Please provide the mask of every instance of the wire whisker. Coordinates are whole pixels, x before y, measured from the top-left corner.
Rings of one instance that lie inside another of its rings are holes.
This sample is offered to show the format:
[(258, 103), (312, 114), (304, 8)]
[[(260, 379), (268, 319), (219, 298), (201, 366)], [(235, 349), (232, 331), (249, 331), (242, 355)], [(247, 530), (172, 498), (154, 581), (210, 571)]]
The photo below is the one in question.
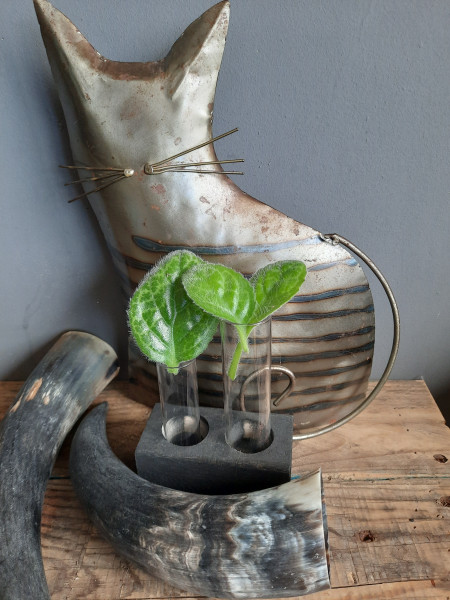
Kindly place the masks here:
[(72, 165), (59, 165), (59, 168), (70, 169), (80, 170), (93, 171), (110, 171), (121, 172), (123, 173), (125, 169), (121, 168), (103, 167), (91, 167)]
[(103, 180), (113, 178), (117, 178), (118, 177), (118, 173), (115, 173), (111, 174), (103, 175), (101, 176), (88, 178), (84, 178), (65, 183), (64, 186), (68, 186), (84, 182)]
[(158, 171), (162, 169), (197, 166), (223, 164), (229, 164), (241, 162), (244, 162), (244, 159), (232, 159), (228, 160), (221, 160), (200, 162), (176, 163), (165, 165), (158, 166), (155, 168), (152, 164), (154, 172)]
[(171, 169), (159, 170), (154, 172), (154, 174), (161, 174), (166, 172), (177, 173), (175, 172), (184, 173), (193, 173), (208, 174), (231, 175), (229, 174), (238, 175), (244, 175), (244, 172), (240, 171), (215, 171), (211, 170), (191, 169), (179, 169), (169, 168)]
[(120, 181), (121, 180), (126, 178), (126, 175), (118, 175), (114, 180), (107, 183), (101, 186), (99, 186), (94, 189), (84, 193), (68, 201), (68, 203), (70, 203), (82, 198), (86, 197), (91, 194), (102, 190)]
[(175, 171), (182, 168), (189, 168), (199, 166), (204, 166), (226, 164), (230, 164), (244, 162), (244, 159), (230, 159), (232, 160), (227, 160), (207, 161), (203, 162), (181, 163), (177, 163), (166, 165), (162, 165), (155, 168), (152, 165), (152, 174), (157, 174), (169, 171)]
[(227, 132), (218, 136), (212, 138), (202, 143), (182, 151), (179, 153), (152, 164), (147, 163), (145, 166), (145, 170), (147, 173), (147, 166), (149, 169), (163, 165), (177, 158), (185, 155), (191, 152), (201, 148), (238, 131), (238, 128), (234, 128), (234, 129)]

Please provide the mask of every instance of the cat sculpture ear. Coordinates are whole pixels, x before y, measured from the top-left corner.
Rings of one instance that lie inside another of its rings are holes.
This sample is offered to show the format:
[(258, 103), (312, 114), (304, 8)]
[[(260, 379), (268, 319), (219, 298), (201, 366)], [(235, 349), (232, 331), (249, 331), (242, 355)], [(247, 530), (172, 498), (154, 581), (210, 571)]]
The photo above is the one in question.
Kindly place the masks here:
[(52, 71), (55, 80), (61, 93), (63, 93), (68, 104), (72, 104), (71, 97), (77, 97), (83, 102), (88, 101), (93, 87), (99, 63), (105, 60), (93, 47), (69, 19), (62, 13), (53, 7), (48, 0), (33, 0)]
[(60, 90), (64, 89), (68, 102), (72, 94), (83, 102), (88, 102), (94, 96), (99, 74), (116, 79), (138, 78), (145, 80), (145, 76), (154, 73), (155, 65), (164, 70), (169, 80), (168, 92), (174, 99), (179, 89), (188, 86), (193, 94), (204, 89), (206, 104), (213, 102), (216, 82), (224, 50), (229, 20), (229, 0), (224, 0), (213, 6), (191, 24), (175, 43), (166, 58), (158, 62), (136, 63), (112, 61), (101, 56), (70, 20), (47, 0), (34, 0), (35, 8), (54, 77)]
[(190, 86), (195, 89), (201, 83), (205, 83), (204, 88), (214, 91), (216, 82), (222, 59), (228, 29), (230, 8), (228, 0), (225, 0), (213, 6), (189, 26), (183, 34), (175, 43), (165, 60), (165, 70), (171, 81), (169, 92), (174, 98), (180, 89), (184, 91), (185, 86)]

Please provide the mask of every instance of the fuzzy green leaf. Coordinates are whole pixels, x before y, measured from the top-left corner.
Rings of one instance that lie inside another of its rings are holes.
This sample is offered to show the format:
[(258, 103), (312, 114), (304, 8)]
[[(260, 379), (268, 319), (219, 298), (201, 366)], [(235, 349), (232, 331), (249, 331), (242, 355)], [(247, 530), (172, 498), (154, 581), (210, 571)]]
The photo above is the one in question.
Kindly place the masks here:
[[(250, 281), (255, 293), (255, 307), (249, 323), (257, 323), (263, 320), (276, 311), (293, 297), (298, 291), (306, 276), (306, 267), (301, 261), (280, 261), (268, 265), (255, 272)], [(242, 332), (241, 339), (236, 348), (228, 373), (231, 380), (236, 377), (238, 366), (242, 352), (246, 352), (247, 343), (242, 341), (250, 334), (253, 327), (249, 326)]]
[(292, 298), (298, 291), (306, 276), (306, 267), (301, 261), (280, 261), (268, 265), (255, 272), (249, 281), (253, 286), (255, 291), (256, 301), (255, 309), (252, 317), (254, 322), (258, 322), (264, 319), (276, 311)]
[(222, 265), (208, 263), (204, 262), (196, 265), (182, 276), (184, 288), (191, 299), (206, 312), (220, 319), (237, 324), (245, 324), (250, 323), (249, 319), (253, 313), (255, 305), (255, 294), (252, 286), (240, 273)]
[(181, 282), (181, 276), (193, 266), (202, 262), (195, 254), (187, 251), (177, 251), (169, 254), (148, 273), (136, 290), (129, 304), (128, 316), (131, 332), (139, 348), (150, 360), (165, 364), (170, 368), (176, 369), (181, 362), (194, 359), (206, 348), (215, 333), (218, 321), (193, 303), (186, 293)]

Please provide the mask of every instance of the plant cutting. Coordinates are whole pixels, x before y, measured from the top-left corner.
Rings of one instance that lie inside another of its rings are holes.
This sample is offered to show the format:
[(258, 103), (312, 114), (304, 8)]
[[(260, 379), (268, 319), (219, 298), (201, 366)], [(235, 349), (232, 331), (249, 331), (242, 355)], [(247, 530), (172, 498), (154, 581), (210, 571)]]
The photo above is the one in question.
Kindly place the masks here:
[[(208, 313), (220, 320), (222, 347), (223, 395), (225, 425), (225, 439), (228, 445), (238, 451), (251, 454), (261, 452), (270, 446), (273, 439), (271, 409), (271, 372), (275, 367), (271, 367), (271, 315), (296, 294), (306, 275), (305, 265), (298, 261), (283, 261), (267, 265), (254, 273), (249, 280), (239, 273), (224, 266), (202, 262), (189, 269), (182, 277), (184, 287), (191, 299)], [(295, 380), (293, 373), (289, 371), (291, 382)], [(245, 360), (240, 359), (245, 353)]]
[(247, 338), (255, 324), (267, 318), (292, 298), (298, 291), (306, 276), (306, 267), (300, 260), (281, 261), (267, 265), (255, 272), (249, 281), (240, 273), (222, 265), (205, 262), (192, 252), (184, 250), (171, 252), (146, 275), (131, 298), (128, 313), (130, 330), (139, 348), (149, 360), (164, 364), (175, 374), (181, 362), (194, 359), (205, 350), (212, 338), (219, 323), (229, 322), (234, 324), (239, 334), (239, 340), (229, 374), (234, 380), (242, 352), (248, 351)]
[(131, 332), (139, 348), (148, 359), (156, 362), (164, 436), (172, 444), (186, 446), (197, 444), (202, 440), (201, 422), (198, 396), (196, 366), (195, 359), (208, 345), (217, 328), (218, 319), (206, 313), (191, 301), (185, 292), (181, 280), (182, 275), (194, 265), (202, 260), (189, 251), (177, 251), (169, 254), (150, 271), (137, 288), (130, 302), (128, 314)]
[[(232, 359), (224, 358), (224, 403), (227, 415), (232, 408), (229, 380), (233, 381), (236, 377), (242, 353), (249, 353), (248, 339), (254, 328), (294, 296), (305, 279), (306, 267), (301, 261), (283, 261), (271, 264), (255, 272), (249, 280), (239, 273), (225, 266), (205, 262), (191, 252), (183, 250), (170, 253), (144, 278), (131, 299), (128, 312), (130, 328), (138, 346), (145, 355), (157, 365), (164, 433), (167, 440), (179, 445), (190, 445), (201, 442), (199, 405), (195, 372), (186, 370), (186, 361), (192, 361), (205, 350), (220, 323), (222, 343), (225, 348), (226, 325), (232, 324), (239, 336), (232, 343)], [(260, 378), (258, 372), (251, 375), (257, 385), (264, 388), (260, 421), (264, 420), (265, 435), (264, 445), (270, 444), (270, 374), (266, 369)], [(270, 324), (268, 332), (267, 368), (270, 368)]]
[(191, 299), (206, 312), (220, 320), (222, 335), (224, 322), (233, 323), (238, 331), (239, 340), (228, 374), (232, 380), (236, 377), (237, 369), (242, 352), (248, 352), (247, 339), (254, 326), (268, 317), (290, 300), (298, 291), (306, 276), (306, 266), (300, 261), (280, 261), (264, 267), (255, 272), (249, 280), (239, 273), (230, 268), (220, 265), (203, 262), (198, 263), (184, 273), (182, 279), (184, 288)]

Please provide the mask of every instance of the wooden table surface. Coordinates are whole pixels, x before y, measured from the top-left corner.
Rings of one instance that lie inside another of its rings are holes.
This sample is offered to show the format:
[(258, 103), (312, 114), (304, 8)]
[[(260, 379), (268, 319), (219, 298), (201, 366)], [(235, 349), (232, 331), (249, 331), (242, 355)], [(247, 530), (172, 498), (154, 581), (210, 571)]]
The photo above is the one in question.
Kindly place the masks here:
[[(293, 443), (293, 474), (304, 473), (322, 466), (328, 518), (332, 590), (308, 596), (313, 600), (450, 599), (450, 432), (424, 382), (420, 381), (389, 381), (380, 394), (362, 414), (338, 430), (312, 439)], [(113, 551), (87, 519), (72, 489), (68, 471), (69, 436), (63, 446), (48, 485), (42, 521), (42, 547), (47, 578), (52, 600), (134, 600), (190, 598), (189, 594), (170, 587), (132, 566)], [(106, 400), (110, 403), (108, 419), (108, 436), (113, 450), (129, 466), (133, 466), (133, 452), (150, 410), (128, 398), (128, 383), (116, 382), (100, 395), (94, 404)], [(21, 382), (2, 382), (0, 386), (0, 418), (5, 413), (21, 386)]]

